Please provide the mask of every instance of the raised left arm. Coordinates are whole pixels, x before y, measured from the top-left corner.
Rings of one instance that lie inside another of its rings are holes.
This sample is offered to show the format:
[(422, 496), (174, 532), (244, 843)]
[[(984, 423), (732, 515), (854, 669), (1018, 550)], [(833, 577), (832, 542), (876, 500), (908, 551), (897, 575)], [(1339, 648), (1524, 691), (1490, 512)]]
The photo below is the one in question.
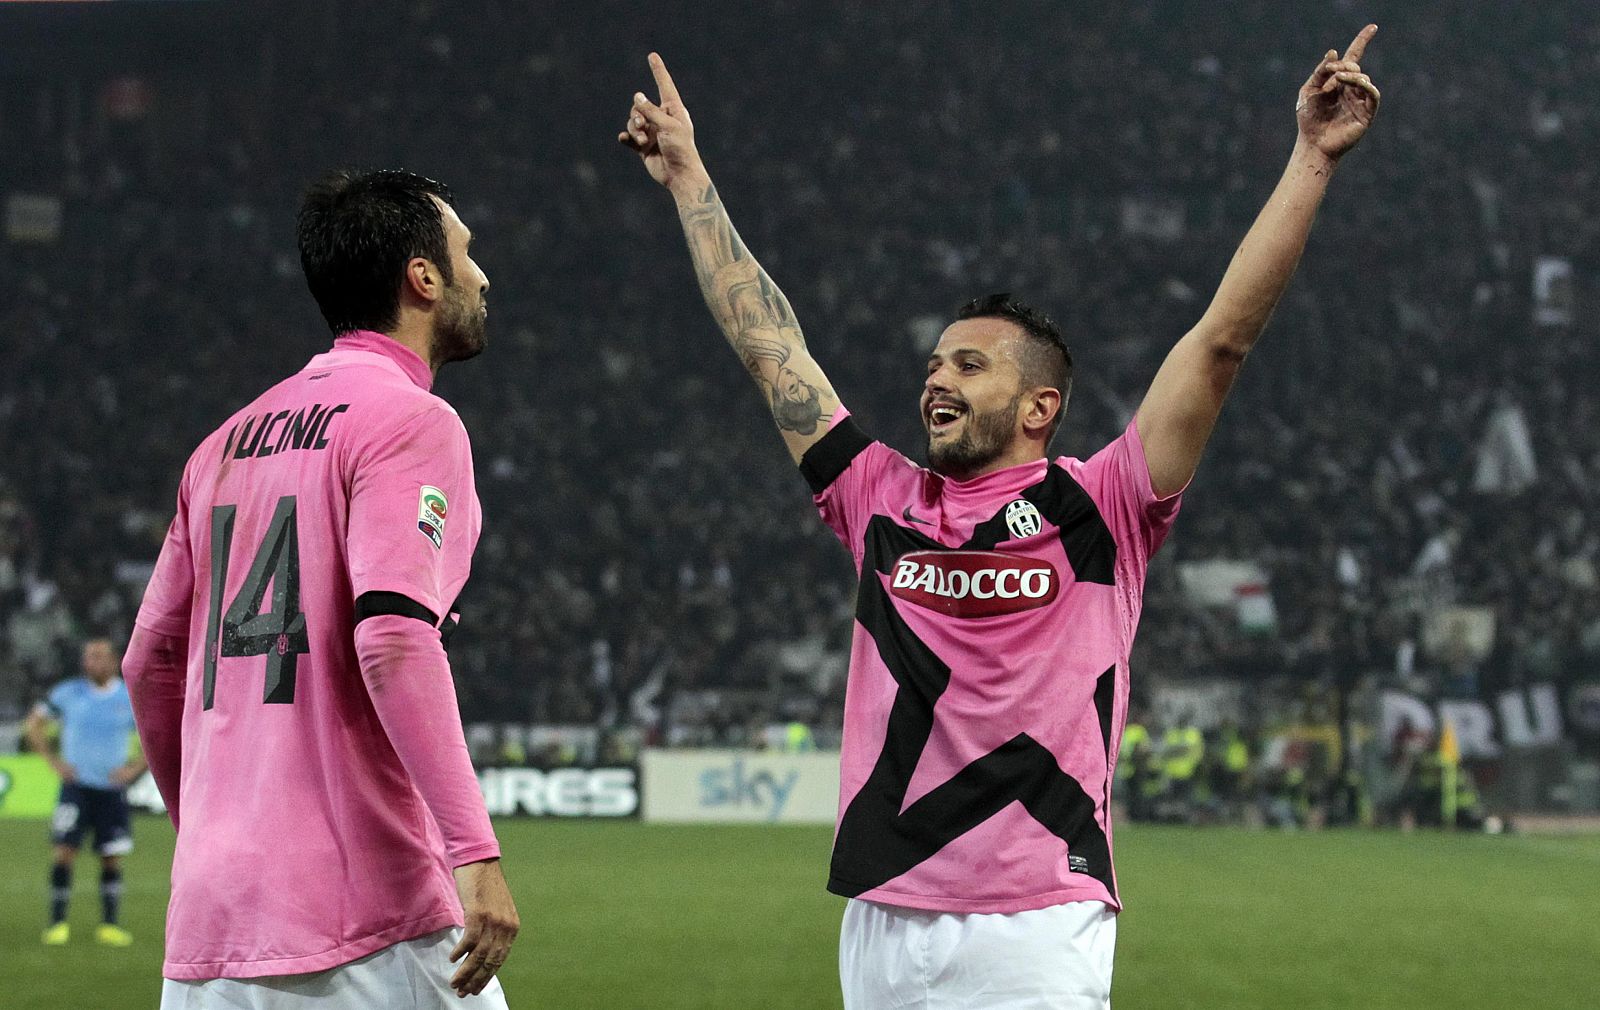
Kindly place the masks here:
[(1238, 370), (1260, 334), (1294, 273), (1337, 161), (1361, 138), (1378, 109), (1379, 93), (1358, 63), (1377, 28), (1369, 24), (1356, 36), (1343, 57), (1331, 49), (1301, 89), (1297, 106), (1298, 138), (1284, 175), (1238, 248), (1211, 303), (1199, 321), (1169, 352), (1138, 410), (1137, 421), (1154, 491), (1162, 497), (1179, 491), (1191, 480)]

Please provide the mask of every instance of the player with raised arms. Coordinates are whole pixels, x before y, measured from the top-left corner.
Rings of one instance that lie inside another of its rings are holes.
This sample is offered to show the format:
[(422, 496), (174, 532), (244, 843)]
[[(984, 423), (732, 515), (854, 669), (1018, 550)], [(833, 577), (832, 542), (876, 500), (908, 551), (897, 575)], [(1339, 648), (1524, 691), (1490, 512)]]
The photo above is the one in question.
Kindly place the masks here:
[(1166, 537), (1232, 383), (1291, 278), (1336, 165), (1364, 134), (1379, 107), (1379, 92), (1358, 64), (1377, 27), (1368, 25), (1342, 54), (1329, 50), (1298, 93), (1298, 136), (1283, 176), (1232, 259), (1210, 307), (1168, 354), (1124, 434), (1086, 460), (1046, 455), (1071, 391), (1072, 361), (1059, 331), (1043, 314), (1000, 294), (972, 301), (945, 330), (928, 360), (920, 407), (928, 441), (928, 469), (871, 439), (851, 418), (808, 349), (790, 305), (738, 236), (699, 155), (690, 114), (658, 54), (648, 57), (660, 101), (635, 93), (621, 140), (674, 197), (703, 296), (731, 345), (755, 379), (823, 517), (855, 557), (860, 580), (844, 721), (840, 806), (828, 888), (848, 898), (839, 951), (845, 1007), (1108, 1007), (1118, 892), (1111, 861), (1110, 786), (1128, 699), (1129, 657), (1148, 560)]
[(430, 391), (439, 367), (476, 356), (486, 346), (486, 276), (469, 255), (470, 236), (443, 185), (408, 172), (335, 172), (308, 190), (297, 220), (300, 255), (309, 288), (334, 335), (333, 346), (231, 417), (196, 448), (183, 472), (174, 519), (141, 606), (123, 667), (146, 756), (177, 833), (166, 934), (163, 1010), (506, 1006), (497, 972), (520, 924), (499, 863), (500, 852), (466, 748), (445, 646), (482, 524), (467, 434), (453, 407)]

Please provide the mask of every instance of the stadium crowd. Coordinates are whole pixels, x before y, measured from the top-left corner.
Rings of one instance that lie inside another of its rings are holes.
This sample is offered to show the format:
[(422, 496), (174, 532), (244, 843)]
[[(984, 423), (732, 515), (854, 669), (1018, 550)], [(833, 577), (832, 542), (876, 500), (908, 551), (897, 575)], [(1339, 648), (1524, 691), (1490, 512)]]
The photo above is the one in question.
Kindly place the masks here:
[[(1224, 25), (1206, 3), (885, 5), (791, 0), (666, 19), (659, 33), (629, 23), (621, 6), (360, 2), (267, 23), (232, 59), (238, 74), (138, 59), (82, 77), (0, 76), (0, 193), (60, 200), (59, 227), (10, 224), (11, 295), (0, 304), (0, 716), (18, 714), (66, 671), (88, 630), (125, 635), (165, 527), (186, 452), (231, 412), (328, 342), (300, 277), (291, 228), (299, 188), (334, 164), (401, 165), (448, 181), (492, 283), (489, 353), (440, 377), (472, 433), (486, 524), (452, 654), (466, 719), (638, 726), (667, 742), (743, 742), (768, 722), (799, 720), (837, 734), (852, 608), (849, 560), (820, 523), (736, 362), (701, 305), (671, 206), (612, 141), (653, 47), (668, 55), (735, 223), (793, 302), (816, 356), (868, 430), (916, 456), (923, 440), (915, 409), (925, 353), (957, 303), (1006, 289), (1052, 313), (1073, 341), (1079, 379), (1057, 453), (1089, 455), (1123, 427), (1166, 350), (1197, 316), (1291, 147), (1295, 88), (1320, 54), (1368, 15), (1345, 2), (1291, 15), (1262, 0), (1233, 5)], [(1365, 676), (1445, 693), (1577, 678), (1600, 662), (1600, 323), (1586, 310), (1597, 269), (1599, 107), (1580, 98), (1600, 65), (1600, 13), (1573, 5), (1523, 5), (1488, 27), (1451, 2), (1387, 19), (1367, 59), (1384, 83), (1385, 111), (1367, 144), (1342, 168), (1295, 283), (1245, 370), (1168, 546), (1153, 568), (1134, 663), (1136, 684), (1213, 677), (1352, 684)], [(1272, 618), (1240, 623), (1232, 609), (1196, 604), (1181, 575), (1186, 562), (1252, 562), (1266, 572)], [(1421, 648), (1429, 614), (1449, 604), (1487, 608), (1495, 632), (1488, 649)]]

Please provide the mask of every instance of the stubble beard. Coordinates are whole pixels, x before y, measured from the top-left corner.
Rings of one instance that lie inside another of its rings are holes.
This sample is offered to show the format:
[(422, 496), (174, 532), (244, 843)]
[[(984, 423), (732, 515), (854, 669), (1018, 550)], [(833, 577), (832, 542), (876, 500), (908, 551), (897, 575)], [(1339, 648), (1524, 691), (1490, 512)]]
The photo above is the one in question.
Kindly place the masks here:
[(486, 318), (481, 305), (475, 307), (466, 302), (466, 288), (450, 285), (434, 326), (432, 343), (434, 360), (437, 365), (468, 360), (482, 353), (486, 346)]
[(930, 468), (943, 476), (958, 480), (966, 479), (1001, 457), (1013, 438), (1016, 414), (1021, 398), (1020, 394), (1003, 407), (984, 413), (972, 412), (959, 438), (935, 444), (930, 433), (928, 448)]

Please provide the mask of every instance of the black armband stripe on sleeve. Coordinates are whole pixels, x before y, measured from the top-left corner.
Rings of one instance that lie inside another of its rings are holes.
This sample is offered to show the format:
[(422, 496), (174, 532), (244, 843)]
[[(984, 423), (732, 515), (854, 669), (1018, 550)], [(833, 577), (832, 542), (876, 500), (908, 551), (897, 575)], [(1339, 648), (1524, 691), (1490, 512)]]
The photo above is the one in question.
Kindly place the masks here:
[(443, 647), (448, 651), (451, 639), (458, 627), (458, 621), (452, 615), (458, 611), (459, 599), (446, 608), (446, 615), (439, 627)]
[(810, 447), (801, 458), (799, 468), (815, 495), (821, 494), (839, 478), (858, 455), (873, 442), (851, 418), (847, 417)]
[(368, 618), (385, 615), (392, 615), (413, 618), (436, 627), (439, 621), (434, 614), (421, 604), (403, 594), (387, 591), (370, 591), (360, 595), (355, 601), (355, 624)]

